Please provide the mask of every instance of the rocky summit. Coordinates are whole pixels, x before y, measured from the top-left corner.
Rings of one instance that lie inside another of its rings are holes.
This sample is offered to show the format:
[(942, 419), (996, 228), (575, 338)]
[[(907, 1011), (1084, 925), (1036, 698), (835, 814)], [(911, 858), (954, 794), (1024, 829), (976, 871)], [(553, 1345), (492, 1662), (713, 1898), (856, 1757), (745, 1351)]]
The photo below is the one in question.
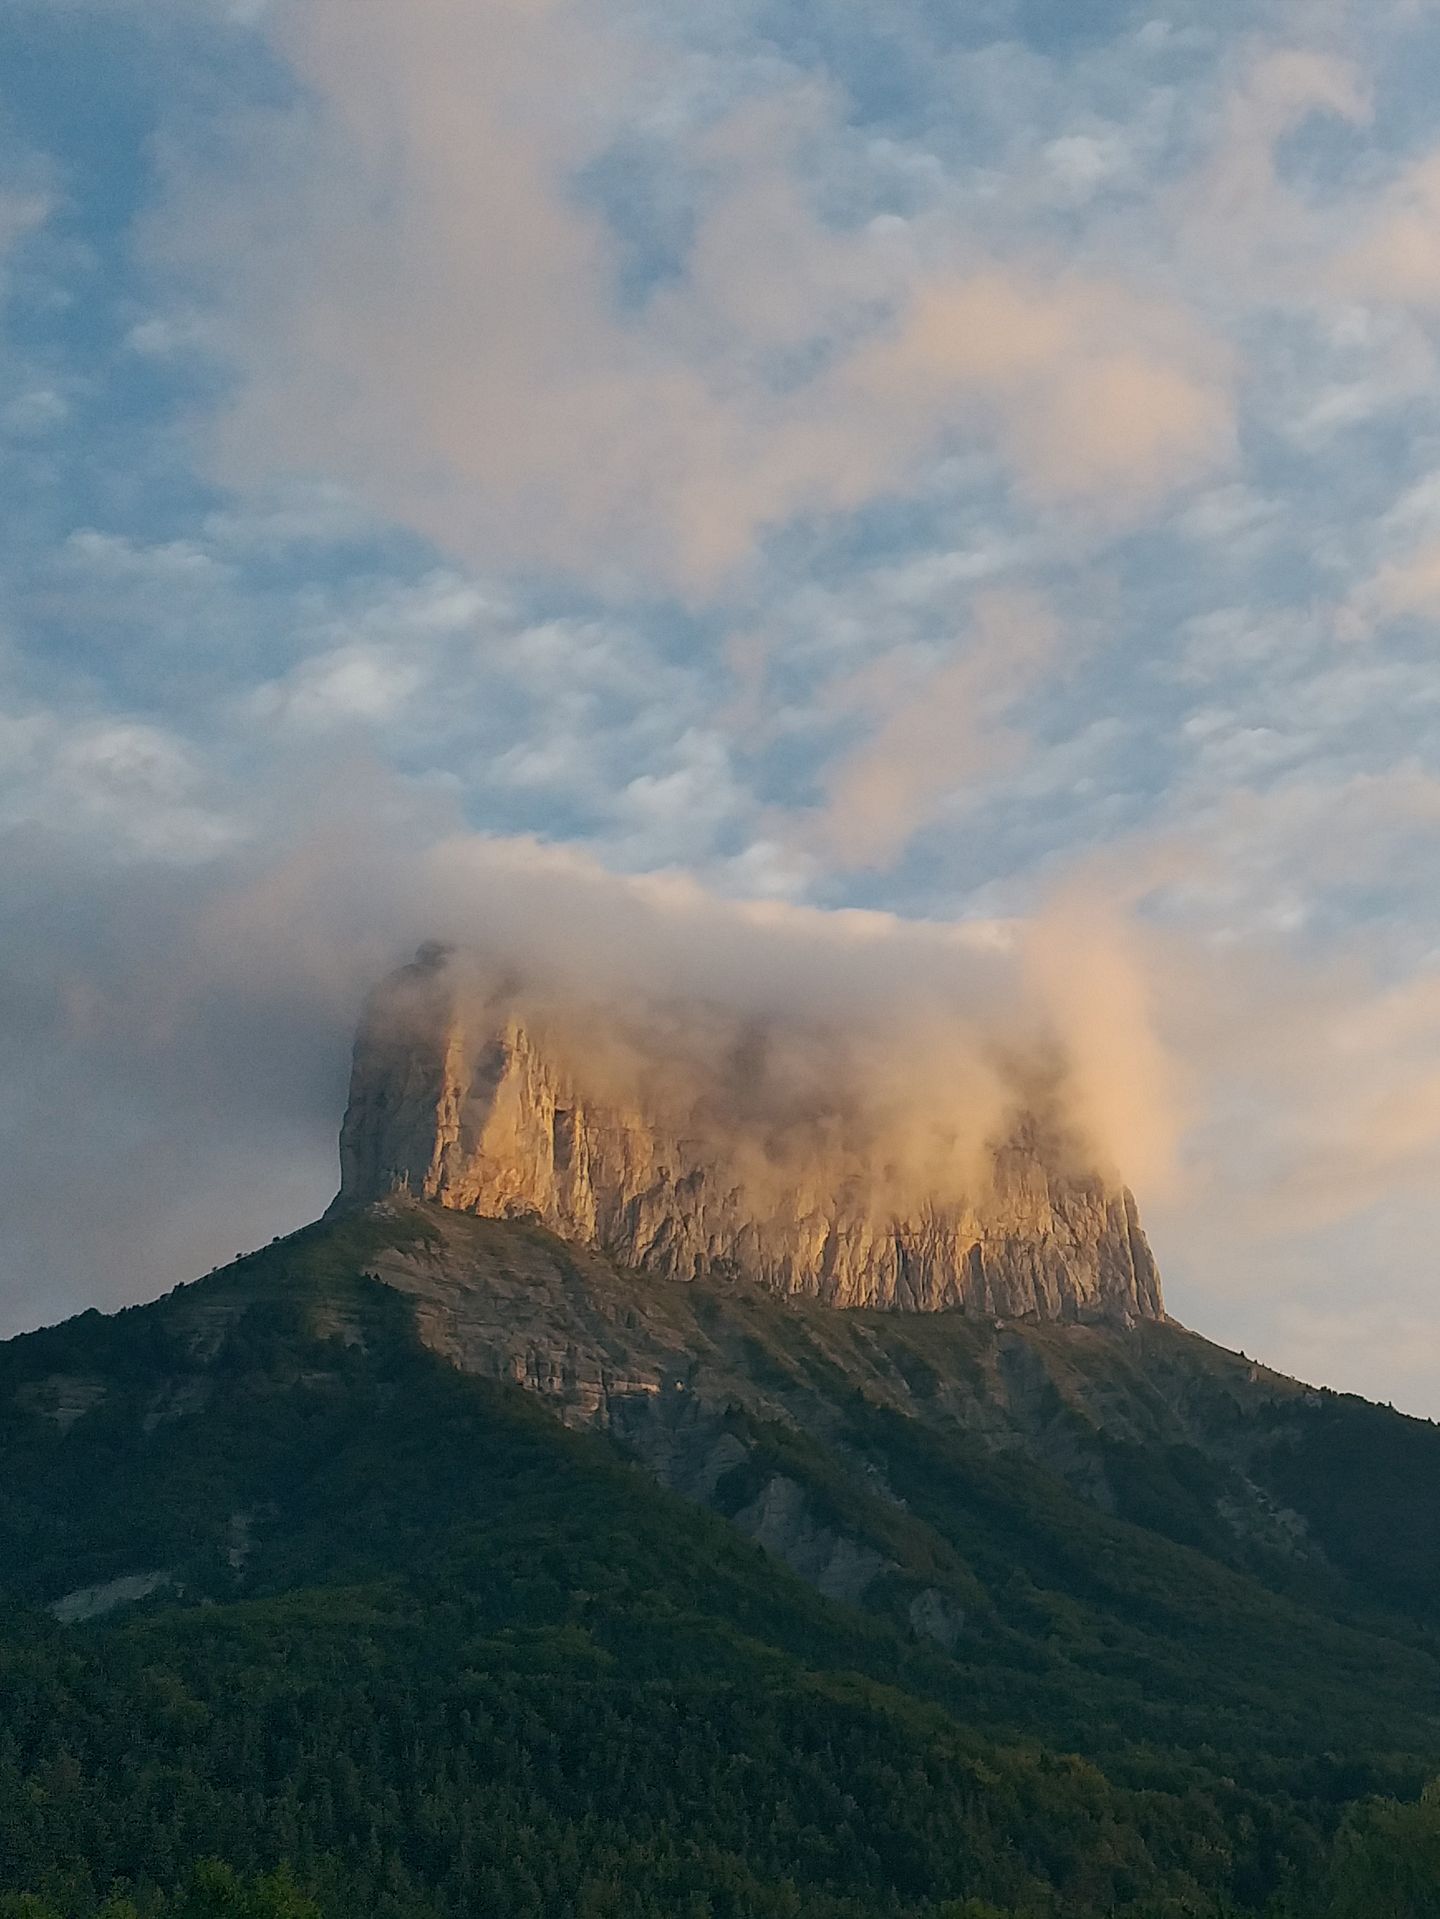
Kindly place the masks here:
[(430, 946), (371, 995), (359, 1030), (341, 1146), (340, 1212), (400, 1193), (465, 1213), (538, 1222), (571, 1242), (601, 1251), (624, 1266), (673, 1279), (745, 1277), (782, 1294), (808, 1296), (837, 1307), (963, 1312), (1009, 1319), (1132, 1321), (1165, 1317), (1158, 1272), (1129, 1189), (1083, 1162), (1072, 1139), (1034, 1113), (1016, 1108), (978, 1173), (957, 1167), (899, 1201), (884, 1180), (807, 1152), (803, 1127), (785, 1134), (780, 1152), (757, 1153), (755, 1137), (693, 1124), (687, 1109), (651, 1104), (629, 1087), (623, 1095), (592, 1090), (563, 1046), (529, 1027), (511, 994), (476, 993), (446, 950)]

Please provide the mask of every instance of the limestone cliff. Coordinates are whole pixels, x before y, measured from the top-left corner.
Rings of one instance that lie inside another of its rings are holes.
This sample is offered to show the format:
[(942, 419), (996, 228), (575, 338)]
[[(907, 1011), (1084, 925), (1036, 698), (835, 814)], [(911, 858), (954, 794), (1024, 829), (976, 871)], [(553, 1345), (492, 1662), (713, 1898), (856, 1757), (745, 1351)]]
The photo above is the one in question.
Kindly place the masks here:
[(598, 1248), (626, 1266), (681, 1279), (732, 1274), (841, 1307), (959, 1310), (994, 1316), (1118, 1320), (1164, 1317), (1158, 1274), (1129, 1190), (1073, 1165), (1044, 1126), (1022, 1116), (989, 1154), (984, 1174), (908, 1201), (902, 1212), (881, 1183), (851, 1173), (837, 1183), (828, 1160), (780, 1153), (758, 1181), (740, 1146), (632, 1103), (584, 1092), (573, 1065), (535, 1037), (501, 995), (478, 1005), (458, 992), (444, 952), (430, 948), (372, 995), (356, 1044), (349, 1104), (341, 1136), (341, 1209), (401, 1192), (472, 1214), (537, 1220), (568, 1240)]

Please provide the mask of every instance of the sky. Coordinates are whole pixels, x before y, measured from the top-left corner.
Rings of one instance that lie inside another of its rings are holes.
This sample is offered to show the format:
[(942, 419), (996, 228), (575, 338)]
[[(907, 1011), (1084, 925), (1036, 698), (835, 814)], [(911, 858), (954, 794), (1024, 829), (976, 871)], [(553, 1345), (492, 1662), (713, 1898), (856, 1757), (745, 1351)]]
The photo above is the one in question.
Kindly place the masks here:
[(0, 1332), (146, 1297), (315, 1216), (331, 1196), (351, 1033), (363, 991), (428, 933), (505, 923), (615, 965), (660, 923), (745, 951), (749, 928), (863, 944), (877, 989), (903, 1002), (935, 941), (1000, 954), (1076, 1054), (1098, 1134), (1134, 1184), (1179, 1319), (1297, 1375), (1440, 1417), (1440, 110), (1440, 14), (1416, 0), (890, 0), (698, 0), (8, 0), (0, 38)]

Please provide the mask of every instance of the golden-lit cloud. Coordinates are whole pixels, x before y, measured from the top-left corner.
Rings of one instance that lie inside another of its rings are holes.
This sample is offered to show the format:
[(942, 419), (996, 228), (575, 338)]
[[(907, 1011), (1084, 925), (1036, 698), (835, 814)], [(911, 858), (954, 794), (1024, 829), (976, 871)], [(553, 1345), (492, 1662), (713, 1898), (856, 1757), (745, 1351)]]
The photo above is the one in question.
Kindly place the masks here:
[(1424, 540), (1404, 558), (1385, 564), (1358, 596), (1359, 608), (1388, 616), (1418, 615), (1432, 617), (1440, 613), (1440, 539)]
[(925, 417), (939, 404), (958, 408), (987, 424), (1020, 480), (1042, 496), (1079, 497), (1123, 508), (1223, 463), (1232, 448), (1231, 370), (1227, 354), (1173, 303), (1139, 297), (1117, 282), (996, 267), (921, 280), (913, 289), (895, 333), (864, 348), (843, 372), (843, 388), (891, 415)]
[(1429, 314), (1440, 312), (1440, 153), (1431, 153), (1410, 167), (1366, 212), (1360, 239), (1340, 252), (1335, 276), (1340, 289), (1361, 301), (1393, 302)]
[(836, 866), (854, 868), (883, 866), (899, 855), (915, 832), (937, 815), (951, 798), (977, 785), (1024, 753), (1023, 739), (1005, 721), (1010, 707), (1052, 666), (1060, 636), (1054, 616), (1038, 596), (994, 592), (980, 595), (973, 610), (971, 630), (958, 638), (950, 657), (927, 667), (904, 655), (882, 656), (840, 689), (836, 702), (863, 715), (870, 727), (862, 743), (827, 769), (825, 802), (817, 817), (804, 822), (802, 838), (819, 846)]
[(216, 280), (242, 388), (219, 438), (222, 471), (236, 479), (282, 467), (338, 475), (372, 505), (463, 556), (554, 565), (704, 593), (745, 561), (764, 532), (800, 514), (843, 511), (913, 485), (923, 464), (954, 443), (992, 448), (1023, 489), (1117, 514), (1149, 511), (1168, 489), (1223, 463), (1233, 450), (1230, 358), (1170, 299), (1038, 261), (1002, 261), (962, 230), (913, 232), (897, 219), (841, 224), (821, 218), (802, 175), (803, 142), (836, 113), (823, 87), (796, 81), (696, 125), (683, 150), (705, 185), (683, 266), (632, 308), (621, 299), (615, 235), (574, 184), (646, 92), (635, 49), (562, 0), (475, 10), (442, 0), (416, 14), (363, 0), (277, 8), (274, 33), (311, 102), (248, 129), (233, 184), (177, 179), (156, 245)]

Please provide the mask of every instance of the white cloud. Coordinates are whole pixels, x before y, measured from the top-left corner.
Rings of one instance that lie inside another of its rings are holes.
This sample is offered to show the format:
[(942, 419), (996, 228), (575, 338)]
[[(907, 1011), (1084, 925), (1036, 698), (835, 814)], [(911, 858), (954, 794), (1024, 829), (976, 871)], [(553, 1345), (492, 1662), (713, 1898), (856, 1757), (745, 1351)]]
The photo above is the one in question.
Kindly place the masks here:
[(216, 343), (213, 331), (199, 314), (176, 312), (151, 315), (131, 325), (124, 338), (126, 350), (144, 359), (168, 361), (184, 355), (209, 351)]
[(22, 240), (42, 226), (54, 209), (53, 195), (46, 189), (0, 183), (0, 260)]
[(66, 558), (78, 573), (104, 586), (138, 583), (167, 589), (207, 584), (226, 573), (223, 563), (203, 547), (185, 538), (149, 544), (84, 526), (69, 535), (64, 550)]
[(348, 645), (303, 661), (284, 681), (259, 688), (253, 696), (254, 711), (261, 720), (275, 720), (305, 731), (324, 731), (357, 723), (393, 721), (425, 678), (421, 664), (372, 648)]
[(1120, 128), (1111, 127), (1098, 131), (1068, 134), (1049, 141), (1044, 150), (1044, 158), (1063, 197), (1075, 202), (1087, 201), (1098, 189), (1128, 169), (1132, 157)]
[(65, 396), (53, 388), (41, 386), (27, 389), (8, 402), (0, 413), (0, 427), (10, 434), (25, 439), (42, 439), (65, 424), (70, 417), (71, 407)]
[(36, 711), (0, 716), (0, 823), (11, 829), (29, 827), (108, 848), (113, 857), (185, 864), (209, 859), (235, 841), (238, 823), (206, 798), (206, 773), (192, 749), (165, 729), (140, 721), (103, 716), (80, 722)]

